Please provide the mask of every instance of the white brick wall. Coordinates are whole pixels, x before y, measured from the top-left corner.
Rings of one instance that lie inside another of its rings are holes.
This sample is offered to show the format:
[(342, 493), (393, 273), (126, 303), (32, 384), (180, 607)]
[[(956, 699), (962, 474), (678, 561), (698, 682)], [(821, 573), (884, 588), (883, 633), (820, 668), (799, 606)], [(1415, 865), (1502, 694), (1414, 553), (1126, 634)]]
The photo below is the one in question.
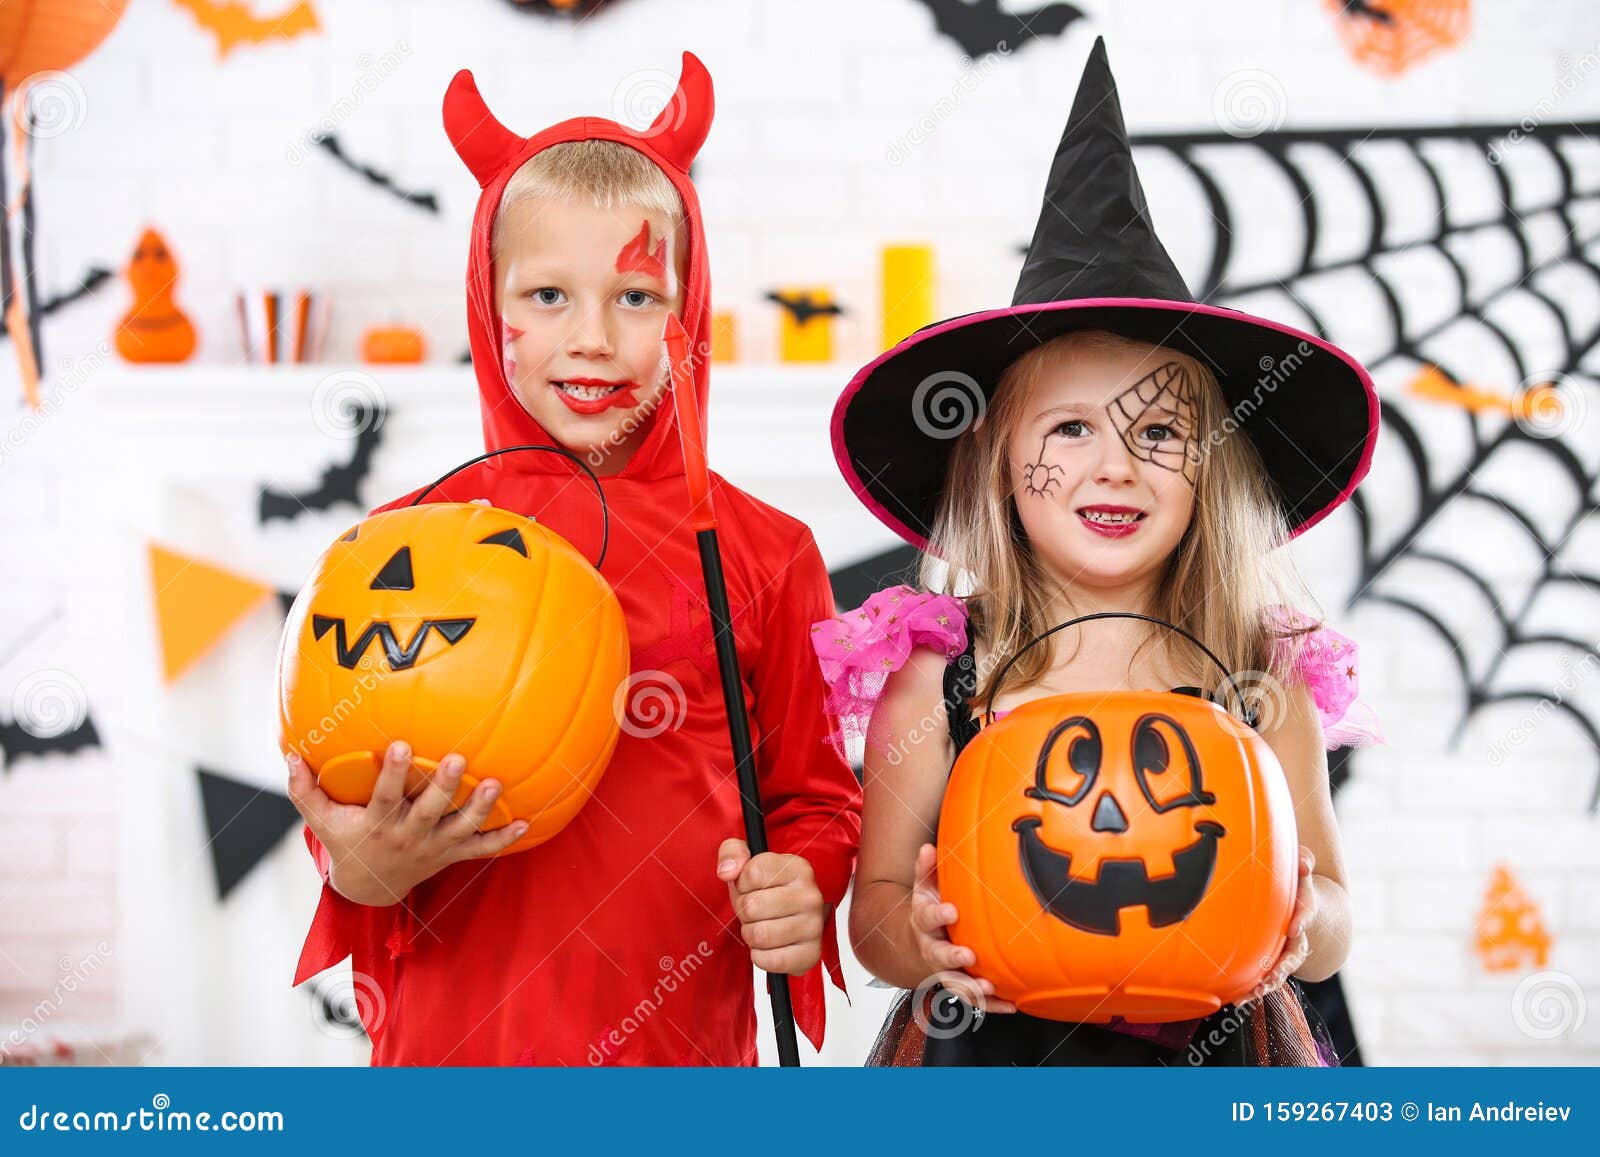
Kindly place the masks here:
[[(95, 264), (120, 266), (146, 223), (162, 229), (184, 268), (177, 299), (201, 329), (201, 351), (178, 396), (194, 398), (207, 368), (240, 361), (231, 293), (262, 282), (316, 287), (336, 303), (329, 358), (351, 360), (365, 325), (401, 319), (425, 326), (441, 364), (465, 349), (461, 281), (475, 189), (439, 129), (439, 98), (456, 67), (472, 66), (491, 106), (511, 127), (530, 132), (564, 116), (631, 106), (685, 46), (704, 56), (716, 79), (719, 116), (696, 172), (707, 214), (718, 307), (739, 313), (741, 345), (753, 362), (773, 360), (777, 319), (760, 294), (778, 283), (830, 284), (850, 312), (836, 330), (839, 364), (784, 398), (799, 472), (741, 453), (737, 432), (764, 428), (760, 396), (719, 388), (715, 464), (813, 522), (827, 556), (842, 562), (890, 545), (832, 475), (823, 425), (831, 393), (877, 348), (877, 247), (906, 239), (936, 243), (941, 314), (1006, 302), (1080, 64), (1095, 33), (1105, 33), (1133, 131), (1212, 131), (1214, 94), (1238, 70), (1263, 70), (1283, 89), (1285, 126), (1512, 121), (1556, 94), (1563, 64), (1600, 50), (1586, 2), (1476, 6), (1471, 43), (1392, 82), (1352, 68), (1320, 4), (1090, 3), (1091, 21), (981, 67), (975, 84), (915, 0), (706, 3), (628, 0), (576, 28), (519, 15), (499, 0), (322, 0), (319, 36), (237, 51), (226, 61), (175, 5), (135, 4), (108, 44), (74, 72), (84, 95), (83, 125), (36, 148), (40, 275), (48, 297)], [(265, 477), (305, 480), (337, 449), (296, 427), (266, 467), (242, 450), (272, 382), (254, 375), (217, 375), (209, 403), (154, 401), (110, 467), (81, 457), (88, 413), (117, 391), (143, 391), (156, 379), (104, 372), (94, 352), (128, 305), (121, 283), (45, 324), (57, 404), (37, 429), (17, 410), (1, 419), (0, 704), (28, 672), (61, 666), (88, 685), (106, 751), (21, 764), (0, 774), (0, 1028), (30, 1014), (67, 966), (108, 940), (111, 960), (52, 1014), (43, 1032), (154, 1031), (168, 1061), (349, 1061), (360, 1049), (319, 1036), (286, 981), (313, 898), (299, 848), (280, 851), (221, 909), (213, 901), (190, 765), (200, 759), (273, 781), (269, 721), (257, 712), (276, 626), (264, 613), (185, 684), (168, 693), (156, 685), (140, 544), (152, 533), (289, 586), (346, 511), (306, 526), (255, 528), (252, 487)], [(1568, 720), (1547, 718), (1496, 764), (1489, 755), (1533, 705), (1485, 711), (1449, 749), (1461, 702), (1445, 648), (1404, 612), (1371, 604), (1337, 615), (1352, 585), (1352, 522), (1337, 516), (1295, 550), (1320, 596), (1363, 647), (1365, 696), (1379, 707), (1392, 744), (1364, 755), (1339, 805), (1358, 931), (1346, 978), (1368, 1057), (1380, 1063), (1592, 1063), (1600, 1059), (1600, 1008), (1566, 1039), (1536, 1040), (1512, 1016), (1517, 977), (1483, 976), (1469, 950), (1481, 894), (1496, 861), (1511, 865), (1556, 936), (1550, 962), (1594, 1002), (1600, 991), (1600, 840), (1589, 812), (1596, 760)], [(390, 494), (471, 448), (475, 420), (464, 375), (457, 422), (396, 418), (369, 497)], [(1210, 245), (1169, 160), (1152, 157), (1146, 173), (1169, 247), (1194, 277)], [(381, 195), (305, 143), (329, 123), (350, 155), (440, 199), (437, 218)], [(854, 1010), (836, 1001), (828, 1061), (858, 1063), (886, 996), (858, 986)], [(1338, 333), (1381, 343), (1384, 329), (1357, 285), (1337, 281), (1314, 299)], [(1480, 556), (1506, 591), (1526, 582), (1533, 559), (1486, 542)], [(1560, 119), (1600, 116), (1600, 82), (1592, 79), (1555, 103)], [(1469, 541), (1486, 525), (1476, 510), (1435, 529), (1449, 541)], [(1570, 564), (1600, 569), (1600, 539), (1577, 537)], [(14, 654), (10, 642), (56, 605), (63, 615)], [(1487, 351), (1482, 384), (1505, 386), (1502, 354)], [(1578, 601), (1557, 616), (1595, 631), (1591, 605)], [(0, 349), (0, 397), (17, 395), (9, 351)], [(1468, 623), (1482, 619), (1463, 595), (1444, 608)], [(1379, 378), (1392, 397), (1410, 371), (1391, 366)], [(1454, 429), (1426, 426), (1443, 461)], [(237, 400), (239, 429), (212, 425)], [(192, 439), (161, 450), (169, 423)], [(1330, 246), (1361, 231), (1333, 229)]]

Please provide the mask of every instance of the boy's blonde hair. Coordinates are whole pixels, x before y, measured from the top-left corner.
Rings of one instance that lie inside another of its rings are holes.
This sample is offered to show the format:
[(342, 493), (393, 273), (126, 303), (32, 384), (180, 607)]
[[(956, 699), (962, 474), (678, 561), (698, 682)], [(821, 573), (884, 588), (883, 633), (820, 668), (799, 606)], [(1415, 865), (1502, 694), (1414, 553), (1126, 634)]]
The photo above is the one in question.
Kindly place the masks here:
[[(506, 210), (522, 199), (546, 199), (590, 205), (603, 211), (625, 206), (668, 217), (674, 231), (682, 231), (686, 213), (678, 191), (666, 174), (642, 153), (620, 142), (605, 140), (584, 140), (556, 144), (538, 153), (517, 169), (505, 186), (496, 214), (490, 254), (498, 263), (504, 250)], [(685, 258), (682, 244), (677, 246), (681, 261)]]
[[(1273, 607), (1302, 605), (1309, 597), (1285, 552), (1273, 550), (1287, 539), (1287, 528), (1268, 477), (1249, 438), (1222, 430), (1227, 404), (1210, 368), (1188, 354), (1102, 331), (1074, 331), (1046, 342), (1014, 362), (1003, 374), (981, 425), (964, 433), (953, 447), (946, 490), (921, 569), (926, 588), (950, 590), (970, 583), (972, 624), (987, 640), (989, 657), (979, 675), (976, 703), (982, 703), (1002, 662), (1055, 623), (1047, 618), (1056, 592), (1034, 554), (1017, 512), (1008, 443), (1041, 375), (1053, 361), (1085, 350), (1130, 351), (1179, 362), (1198, 386), (1196, 426), (1200, 449), (1193, 516), (1169, 562), (1150, 613), (1194, 633), (1235, 673), (1258, 672), (1277, 682), (1241, 678), (1241, 688), (1257, 700), (1273, 686), (1288, 686), (1288, 658), (1272, 643), (1281, 633)], [(1180, 670), (1194, 672), (1195, 684), (1214, 694), (1223, 680), (1220, 672), (1179, 635), (1153, 627), (1153, 637)], [(1041, 679), (1052, 664), (1058, 635), (1028, 651), (1006, 676), (1008, 687), (1027, 687)]]

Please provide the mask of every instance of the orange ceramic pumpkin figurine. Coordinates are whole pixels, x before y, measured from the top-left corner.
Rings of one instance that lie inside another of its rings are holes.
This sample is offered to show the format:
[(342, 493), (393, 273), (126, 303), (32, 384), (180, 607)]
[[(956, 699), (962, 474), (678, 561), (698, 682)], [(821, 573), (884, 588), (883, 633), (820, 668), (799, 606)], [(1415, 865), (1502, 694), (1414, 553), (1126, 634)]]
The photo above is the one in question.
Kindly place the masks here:
[(1291, 798), (1281, 766), (1264, 739), (1209, 699), (1157, 690), (1064, 694), (1027, 702), (984, 728), (962, 752), (950, 777), (939, 820), (938, 877), (941, 893), (959, 912), (949, 937), (978, 956), (972, 971), (994, 983), (996, 994), (1029, 1014), (1054, 1020), (1104, 1022), (1117, 1015), (1136, 1023), (1179, 1021), (1206, 1015), (1242, 997), (1262, 978), (1284, 940), (1293, 907), (1298, 848)]
[(299, 751), (332, 799), (353, 804), (369, 800), (388, 742), (403, 738), (413, 747), (413, 763), (429, 774), (452, 751), (467, 760), (456, 806), (486, 777), (503, 785), (487, 828), (527, 819), (531, 827), (508, 851), (530, 848), (557, 834), (591, 796), (619, 738), (618, 690), (628, 682), (630, 653), (623, 611), (609, 583), (565, 539), (522, 515), (472, 503), (429, 503), (380, 513), (356, 525), (323, 554), (290, 611), (280, 647), (277, 688), (281, 746)]
[(126, 272), (134, 295), (133, 306), (118, 325), (115, 338), (118, 351), (125, 360), (137, 363), (175, 363), (185, 361), (193, 354), (196, 344), (195, 328), (173, 300), (173, 293), (178, 274), (177, 266), (163, 237), (152, 228), (142, 234)]
[(410, 327), (396, 325), (369, 329), (363, 337), (362, 348), (363, 360), (368, 364), (411, 364), (424, 362), (426, 354), (426, 340), (421, 331)]

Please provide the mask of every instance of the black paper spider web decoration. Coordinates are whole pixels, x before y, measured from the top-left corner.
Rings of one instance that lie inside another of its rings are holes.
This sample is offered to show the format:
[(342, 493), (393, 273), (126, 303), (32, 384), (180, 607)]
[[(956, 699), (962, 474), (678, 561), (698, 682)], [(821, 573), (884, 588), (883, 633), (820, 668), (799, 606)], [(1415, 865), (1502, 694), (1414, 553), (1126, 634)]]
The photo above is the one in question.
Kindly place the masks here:
[[(1346, 604), (1381, 602), (1412, 613), (1445, 641), (1455, 658), (1465, 698), (1452, 747), (1480, 708), (1517, 701), (1564, 715), (1586, 736), (1600, 770), (1600, 697), (1582, 683), (1600, 684), (1600, 568), (1577, 558), (1600, 559), (1600, 360), (1600, 122), (1534, 126), (1488, 125), (1458, 127), (1147, 136), (1134, 141), (1157, 164), (1174, 162), (1188, 175), (1210, 220), (1194, 212), (1188, 236), (1210, 238), (1210, 252), (1190, 255), (1203, 268), (1199, 298), (1294, 323), (1348, 349), (1366, 364), (1380, 387), (1385, 428), (1369, 481), (1352, 498), (1361, 551), (1358, 581)], [(1539, 436), (1505, 417), (1405, 398), (1403, 385), (1430, 365), (1458, 386), (1487, 384), (1508, 397), (1518, 384), (1559, 379), (1572, 420), (1552, 436)], [(1453, 583), (1482, 605), (1471, 623), (1432, 596)], [(1533, 559), (1511, 591), (1493, 563), (1519, 548)], [(1600, 810), (1599, 770), (1588, 810)], [(1562, 612), (1563, 600), (1585, 604), (1579, 613)]]

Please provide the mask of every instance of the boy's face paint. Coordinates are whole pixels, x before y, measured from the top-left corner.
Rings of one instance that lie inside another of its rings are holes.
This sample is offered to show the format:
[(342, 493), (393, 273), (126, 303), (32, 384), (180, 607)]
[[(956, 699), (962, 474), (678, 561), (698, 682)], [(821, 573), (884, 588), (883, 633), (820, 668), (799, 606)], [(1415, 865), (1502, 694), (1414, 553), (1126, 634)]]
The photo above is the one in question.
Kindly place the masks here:
[(667, 312), (681, 313), (676, 232), (668, 219), (630, 207), (604, 211), (587, 205), (531, 199), (513, 203), (506, 211), (504, 249), (495, 264), (497, 297), (502, 318), (503, 362), (509, 386), (523, 406), (559, 444), (584, 457), (602, 476), (621, 469), (641, 441), (667, 385), (661, 338)]
[(524, 331), (512, 326), (502, 318), (502, 352), (503, 372), (508, 383), (513, 383), (517, 380), (515, 342), (523, 336)]
[(646, 220), (641, 223), (639, 231), (618, 253), (615, 266), (616, 272), (625, 274), (635, 272), (660, 280), (664, 285), (667, 281), (667, 267), (666, 258), (668, 237), (662, 235), (654, 250), (650, 249), (650, 222)]
[(1182, 366), (1152, 347), (1144, 350), (1071, 350), (1046, 363), (1008, 441), (1016, 506), (1031, 546), (1049, 571), (1066, 586), (1133, 589), (1145, 586), (1159, 574), (1191, 521), (1200, 458), (1197, 431), (1197, 389)]

